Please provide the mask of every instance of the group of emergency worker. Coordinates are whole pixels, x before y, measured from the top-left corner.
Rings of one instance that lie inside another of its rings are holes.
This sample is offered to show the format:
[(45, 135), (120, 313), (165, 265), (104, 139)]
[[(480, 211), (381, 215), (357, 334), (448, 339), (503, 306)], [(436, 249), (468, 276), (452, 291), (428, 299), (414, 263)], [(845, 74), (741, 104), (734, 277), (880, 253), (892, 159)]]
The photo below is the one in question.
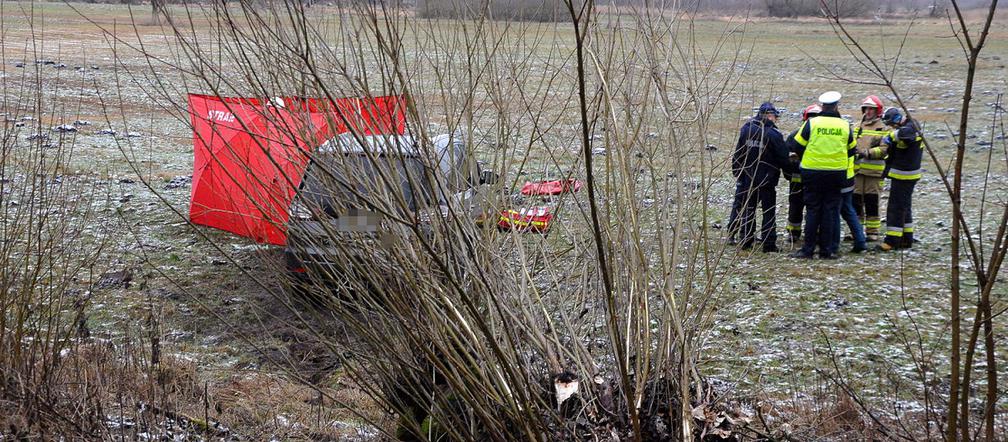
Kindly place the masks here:
[[(853, 244), (850, 253), (860, 253), (868, 250), (868, 243), (882, 241), (872, 249), (881, 252), (911, 248), (913, 244), (912, 198), (914, 187), (921, 177), (922, 141), (920, 126), (894, 107), (884, 109), (882, 101), (875, 95), (867, 96), (861, 103), (860, 121), (853, 125), (840, 116), (839, 108), (842, 95), (838, 92), (831, 91), (821, 94), (817, 103), (804, 108), (801, 127), (786, 136), (777, 126), (780, 113), (771, 102), (762, 103), (755, 115), (742, 126), (731, 160), (736, 185), (728, 226), (729, 242), (745, 250), (759, 246), (763, 252), (778, 252), (776, 224), (777, 183), (782, 175), (789, 181), (788, 208), (786, 230), (791, 243), (797, 248), (788, 256), (811, 260), (816, 254), (823, 259), (838, 259), (842, 233), (841, 219), (846, 225)], [(890, 181), (883, 236), (880, 198), (886, 177)], [(757, 206), (761, 212), (760, 229), (756, 230)]]

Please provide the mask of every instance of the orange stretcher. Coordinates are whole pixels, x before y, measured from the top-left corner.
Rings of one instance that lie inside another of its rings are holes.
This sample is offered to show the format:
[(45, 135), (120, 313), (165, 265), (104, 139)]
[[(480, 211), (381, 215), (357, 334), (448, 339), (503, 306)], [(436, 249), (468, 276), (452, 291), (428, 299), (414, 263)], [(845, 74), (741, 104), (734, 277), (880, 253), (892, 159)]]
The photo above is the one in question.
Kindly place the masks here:
[(501, 211), (497, 224), (499, 229), (503, 230), (533, 233), (547, 233), (554, 215), (549, 207), (535, 207), (516, 210), (511, 209)]

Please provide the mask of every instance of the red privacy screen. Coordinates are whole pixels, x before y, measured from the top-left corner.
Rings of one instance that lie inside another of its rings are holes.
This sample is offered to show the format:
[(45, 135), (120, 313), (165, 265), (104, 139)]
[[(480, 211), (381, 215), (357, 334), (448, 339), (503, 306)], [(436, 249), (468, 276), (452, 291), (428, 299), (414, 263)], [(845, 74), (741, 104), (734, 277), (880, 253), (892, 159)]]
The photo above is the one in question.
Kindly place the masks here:
[(405, 104), (403, 96), (385, 96), (370, 98), (345, 98), (330, 100), (279, 97), (271, 99), (231, 98), (189, 94), (189, 110), (193, 128), (194, 162), (190, 208), (190, 222), (225, 230), (264, 243), (282, 245), (286, 243), (285, 227), (288, 220), (288, 210), (308, 163), (312, 150), (336, 135), (353, 130), (363, 135), (403, 134), (405, 130)]

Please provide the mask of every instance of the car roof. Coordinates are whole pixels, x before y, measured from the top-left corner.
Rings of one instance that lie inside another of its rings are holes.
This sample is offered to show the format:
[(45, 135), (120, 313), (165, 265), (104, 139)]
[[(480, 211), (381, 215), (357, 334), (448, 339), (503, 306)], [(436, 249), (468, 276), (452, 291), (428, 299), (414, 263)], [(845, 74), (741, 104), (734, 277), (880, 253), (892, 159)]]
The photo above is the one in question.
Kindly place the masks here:
[(409, 156), (419, 156), (416, 142), (413, 137), (409, 135), (355, 135), (351, 133), (343, 133), (323, 143), (318, 149), (318, 153), (330, 153), (363, 154), (368, 152), (379, 155), (386, 154), (393, 154)]

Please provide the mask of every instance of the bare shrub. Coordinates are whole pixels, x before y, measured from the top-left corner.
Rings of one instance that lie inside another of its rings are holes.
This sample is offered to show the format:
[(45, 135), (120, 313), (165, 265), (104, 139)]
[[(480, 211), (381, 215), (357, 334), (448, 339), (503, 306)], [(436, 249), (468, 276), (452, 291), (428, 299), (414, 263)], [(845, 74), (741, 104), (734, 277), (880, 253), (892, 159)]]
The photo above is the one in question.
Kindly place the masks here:
[[(201, 403), (206, 394), (196, 381), (193, 363), (161, 353), (157, 313), (148, 308), (146, 321), (134, 321), (127, 306), (119, 306), (115, 325), (102, 324), (100, 305), (128, 290), (135, 276), (124, 251), (130, 231), (122, 222), (120, 204), (133, 195), (112, 197), (119, 180), (100, 168), (85, 137), (110, 128), (108, 119), (101, 129), (85, 119), (93, 117), (96, 79), (89, 73), (98, 69), (67, 69), (48, 48), (53, 46), (41, 33), (31, 33), (20, 48), (14, 32), (0, 28), (5, 37), (0, 78), (0, 212), (0, 438), (26, 439), (59, 437), (76, 440), (132, 439), (138, 435), (162, 435), (185, 428), (189, 433), (200, 427), (188, 405)], [(44, 19), (44, 10), (7, 10), (3, 12), (24, 20), (32, 32)]]
[[(721, 431), (745, 432), (746, 415), (714, 420), (714, 416), (734, 413), (697, 369), (698, 349), (710, 325), (714, 307), (726, 301), (718, 290), (733, 258), (724, 254), (724, 241), (709, 234), (710, 189), (722, 177), (713, 172), (722, 160), (710, 154), (709, 126), (740, 77), (732, 66), (745, 56), (735, 23), (710, 49), (699, 53), (685, 17), (674, 12), (656, 17), (644, 10), (611, 27), (601, 25), (593, 2), (563, 4), (566, 24), (499, 23), (492, 11), (454, 27), (362, 2), (333, 19), (320, 20), (289, 1), (284, 8), (257, 8), (242, 2), (240, 20), (233, 20), (222, 5), (206, 6), (209, 24), (179, 17), (170, 22), (179, 40), (171, 58), (140, 52), (155, 68), (181, 72), (190, 91), (257, 97), (300, 95), (325, 99), (393, 94), (405, 95), (407, 132), (416, 142), (416, 154), (365, 151), (356, 160), (305, 153), (323, 178), (325, 194), (346, 196), (332, 204), (307, 201), (307, 213), (333, 213), (340, 218), (365, 209), (380, 220), (378, 235), (342, 231), (315, 214), (319, 232), (287, 245), (292, 254), (324, 250), (333, 266), (309, 270), (303, 286), (314, 306), (266, 281), (259, 282), (296, 315), (293, 325), (317, 337), (340, 362), (342, 374), (389, 413), (373, 417), (337, 396), (331, 388), (304, 380), (325, 398), (353, 412), (387, 436), (414, 439), (576, 439), (588, 437), (689, 438), (723, 424)], [(545, 237), (496, 231), (493, 218), (503, 208), (544, 203), (514, 196), (514, 188), (529, 171), (541, 176), (583, 179), (587, 190), (552, 201), (563, 214)], [(485, 162), (504, 177), (481, 196), (490, 221), (479, 226), (451, 181), (437, 171), (441, 161), (432, 140), (440, 132), (467, 143), (467, 155)], [(172, 85), (156, 82), (151, 99), (179, 102)], [(346, 123), (357, 116), (329, 109), (328, 120)], [(557, 397), (560, 385), (577, 385), (573, 396)], [(398, 189), (405, 182), (422, 193), (407, 196)], [(411, 202), (426, 197), (435, 204), (419, 208)], [(360, 143), (363, 134), (352, 131), (345, 136)], [(284, 137), (305, 136), (291, 128)], [(123, 74), (145, 79), (143, 71)]]
[[(2, 91), (0, 110), (4, 117), (0, 141), (0, 335), (0, 400), (15, 403), (0, 420), (4, 430), (26, 437), (59, 429), (79, 436), (93, 434), (104, 421), (95, 408), (88, 370), (77, 370), (74, 360), (65, 356), (90, 336), (87, 325), (90, 298), (109, 261), (109, 221), (103, 211), (109, 204), (107, 181), (73, 174), (74, 163), (78, 158), (74, 121), (79, 118), (66, 103), (56, 98), (61, 86), (45, 82), (39, 73), (46, 63), (26, 59), (26, 67), (12, 71), (5, 62), (0, 80)], [(34, 54), (40, 60), (43, 54), (39, 47)]]

